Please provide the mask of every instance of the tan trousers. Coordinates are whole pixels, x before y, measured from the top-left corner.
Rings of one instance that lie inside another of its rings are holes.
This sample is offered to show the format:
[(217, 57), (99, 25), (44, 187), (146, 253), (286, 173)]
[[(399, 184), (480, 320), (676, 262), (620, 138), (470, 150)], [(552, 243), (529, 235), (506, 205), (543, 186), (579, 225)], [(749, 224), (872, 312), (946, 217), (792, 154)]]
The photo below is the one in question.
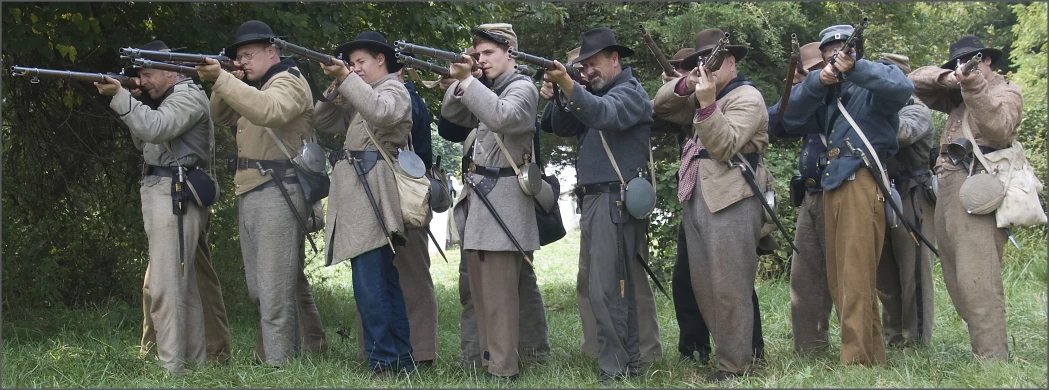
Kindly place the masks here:
[[(199, 237), (195, 259), (196, 275), (199, 292), (204, 312), (204, 328), (207, 345), (207, 360), (228, 363), (231, 356), (231, 342), (228, 322), (219, 279), (212, 265), (209, 245), (207, 241), (207, 230), (205, 229)], [(143, 322), (142, 339), (140, 345), (140, 356), (145, 356), (154, 352), (156, 341), (156, 335), (150, 313), (151, 299), (149, 288), (149, 279), (150, 271), (147, 265), (143, 285)]]
[[(654, 295), (647, 273), (640, 264), (635, 263), (630, 269), (631, 277), (634, 281), (635, 298), (637, 307), (639, 336), (641, 359), (643, 363), (659, 362), (662, 358), (662, 345), (660, 339), (659, 327)], [(600, 347), (598, 342), (596, 321), (590, 304), (588, 279), (589, 257), (583, 253), (588, 247), (586, 242), (581, 242), (582, 251), (579, 257), (579, 266), (577, 276), (577, 306), (581, 317), (582, 329), (581, 348), (584, 354), (589, 357), (598, 357)]]
[(690, 277), (697, 304), (714, 341), (719, 371), (743, 374), (751, 365), (755, 357), (753, 345), (754, 309), (752, 298), (758, 260), (756, 251), (763, 220), (761, 201), (755, 196), (748, 197), (715, 213), (711, 213), (701, 191), (702, 180), (697, 180), (691, 199), (683, 205), (683, 225), (685, 230), (689, 261)]
[(793, 254), (790, 273), (790, 284), (791, 320), (794, 350), (801, 352), (810, 351), (828, 346), (828, 334), (830, 314), (833, 306), (827, 279), (824, 201), (822, 192), (807, 193), (800, 208), (795, 234), (794, 241), (800, 251)]
[(885, 238), (885, 219), (884, 200), (870, 172), (863, 167), (855, 171), (855, 180), (846, 180), (838, 188), (824, 191), (827, 253), (827, 272), (830, 291), (841, 323), (841, 342), (840, 359), (842, 363), (855, 363), (873, 365), (884, 364), (886, 359), (881, 329), (877, 295), (877, 268)]
[[(401, 288), (404, 298), (409, 324), (409, 336), (412, 349), (412, 359), (417, 362), (437, 359), (437, 304), (434, 285), (429, 269), (431, 263), (428, 250), (429, 238), (425, 229), (407, 229), (407, 245), (398, 248), (392, 262), (398, 272)], [(356, 317), (359, 356), (367, 357), (364, 345), (363, 331), (359, 310)]]
[[(935, 302), (932, 273), (933, 265), (933, 254), (930, 248), (915, 242), (901, 221), (897, 227), (887, 229), (885, 242), (878, 268), (877, 284), (883, 312), (882, 317), (883, 337), (889, 345), (928, 343), (932, 340)], [(935, 244), (934, 227), (935, 205), (928, 200), (920, 186), (904, 188), (897, 182), (897, 188), (900, 192), (904, 217), (913, 224), (920, 224), (920, 230), (924, 236)], [(921, 266), (921, 281), (916, 283), (916, 264)], [(922, 326), (919, 338), (918, 324), (919, 312), (921, 312)], [(922, 305), (918, 306), (919, 285)]]
[(959, 190), (967, 175), (965, 171), (947, 170), (938, 174), (939, 190), (935, 230), (945, 284), (956, 310), (967, 325), (973, 354), (979, 357), (995, 359), (1009, 359), (1006, 321), (1005, 298), (1000, 265), (1003, 258), (1006, 236), (1003, 230), (997, 228), (994, 213), (983, 215), (971, 215), (966, 212), (958, 197)]
[(185, 205), (188, 210), (183, 217), (183, 238), (182, 249), (185, 260), (180, 262), (177, 217), (173, 212), (170, 178), (162, 178), (152, 184), (143, 184), (140, 189), (144, 227), (148, 239), (149, 251), (150, 306), (148, 311), (155, 329), (158, 357), (163, 367), (171, 372), (180, 372), (189, 364), (204, 362), (207, 357), (207, 343), (205, 339), (204, 311), (197, 283), (197, 273), (195, 257), (199, 238), (203, 232), (207, 218), (207, 210), (192, 204)]
[(497, 376), (512, 376), (519, 374), (519, 353), (517, 349), (519, 340), (519, 284), (521, 270), (524, 265), (524, 260), (520, 254), (516, 252), (464, 250), (467, 263), (470, 287), (476, 314), (482, 365), (488, 368), (488, 372)]

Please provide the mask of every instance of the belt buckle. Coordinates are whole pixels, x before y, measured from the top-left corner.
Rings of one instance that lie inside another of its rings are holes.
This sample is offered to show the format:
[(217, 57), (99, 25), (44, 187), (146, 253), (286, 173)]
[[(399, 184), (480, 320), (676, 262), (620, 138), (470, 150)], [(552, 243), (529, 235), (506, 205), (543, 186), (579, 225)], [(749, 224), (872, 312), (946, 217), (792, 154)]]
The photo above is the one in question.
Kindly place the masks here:
[(839, 156), (841, 151), (838, 147), (830, 148), (827, 152), (827, 156), (829, 159), (833, 159), (838, 157)]
[(805, 178), (804, 183), (807, 188), (816, 188), (817, 184), (814, 178)]

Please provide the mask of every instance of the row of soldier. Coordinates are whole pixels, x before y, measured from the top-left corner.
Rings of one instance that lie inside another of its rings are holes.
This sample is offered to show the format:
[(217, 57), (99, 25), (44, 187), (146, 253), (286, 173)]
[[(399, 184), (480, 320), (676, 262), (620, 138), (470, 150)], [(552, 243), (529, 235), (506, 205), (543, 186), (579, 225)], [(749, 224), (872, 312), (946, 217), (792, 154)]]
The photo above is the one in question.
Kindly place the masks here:
[[(634, 54), (603, 27), (586, 32), (569, 65), (578, 67), (577, 79), (558, 61), (544, 73), (542, 89), (516, 71), (511, 52), (521, 47), (510, 23), (491, 23), (472, 28), (473, 44), (439, 82), (445, 92), (437, 128), (442, 138), (464, 143), (463, 180), (469, 182), (455, 203), (453, 215), (462, 245), (459, 285), (462, 306), (460, 361), (485, 366), (490, 377), (514, 380), (522, 362), (546, 360), (550, 352), (545, 310), (529, 258), (540, 246), (533, 201), (510, 177), (536, 153), (540, 131), (578, 139), (576, 196), (582, 213), (577, 299), (582, 325), (582, 351), (597, 359), (602, 383), (643, 375), (643, 365), (663, 358), (654, 296), (646, 274), (648, 220), (624, 211), (625, 178), (649, 169), (651, 132), (676, 134), (681, 145), (678, 197), (683, 209), (672, 283), (681, 357), (706, 361), (716, 344), (717, 364), (709, 379), (716, 382), (744, 374), (765, 358), (755, 278), (759, 253), (773, 249), (774, 214), (764, 210), (773, 179), (763, 160), (771, 137), (803, 137), (796, 197), (801, 198), (790, 281), (793, 349), (804, 352), (828, 347), (829, 314), (833, 305), (841, 324), (841, 362), (875, 365), (885, 363), (885, 345), (928, 343), (933, 329), (932, 247), (918, 245), (907, 228), (938, 243), (945, 281), (955, 307), (968, 326), (974, 355), (985, 358), (1007, 358), (1004, 297), (1000, 271), (1005, 235), (988, 215), (969, 215), (958, 200), (958, 188), (969, 172), (935, 148), (931, 109), (950, 114), (939, 145), (951, 144), (969, 126), (984, 151), (1007, 146), (1016, 136), (1022, 104), (1019, 87), (990, 70), (1002, 53), (967, 35), (951, 45), (947, 63), (913, 70), (906, 55), (884, 54), (875, 61), (855, 57), (854, 26), (836, 24), (820, 32), (820, 40), (803, 46), (787, 108), (767, 107), (759, 91), (736, 69), (749, 53), (745, 45), (724, 45), (722, 29), (705, 29), (671, 59), (677, 72), (663, 75), (664, 84), (652, 99), (622, 60)], [(312, 213), (288, 154), (313, 136), (310, 129), (345, 134), (345, 146), (331, 153), (331, 186), (324, 226), (325, 266), (350, 260), (357, 314), (359, 349), (376, 375), (411, 372), (437, 358), (437, 308), (424, 229), (405, 226), (392, 159), (410, 143), (429, 166), (430, 115), (411, 82), (404, 82), (394, 47), (378, 32), (365, 32), (334, 50), (337, 58), (321, 69), (334, 80), (325, 95), (339, 92), (334, 100), (314, 102), (307, 78), (269, 42), (276, 36), (264, 22), (242, 23), (228, 52), (237, 70), (226, 71), (213, 58), (196, 68), (201, 80), (213, 83), (210, 100), (200, 86), (175, 72), (141, 68), (137, 87), (127, 91), (113, 78), (96, 84), (143, 151), (142, 208), (151, 257), (144, 284), (143, 355), (155, 348), (162, 366), (175, 373), (204, 360), (229, 361), (231, 347), (225, 312), (206, 237), (209, 209), (190, 203), (183, 217), (171, 213), (172, 183), (184, 168), (212, 168), (213, 123), (236, 129), (237, 154), (234, 180), (239, 212), (239, 236), (249, 294), (260, 314), (256, 362), (280, 367), (298, 353), (324, 351), (328, 345), (304, 270), (305, 230), (295, 219)], [(886, 198), (891, 186), (902, 196), (902, 225), (887, 227)], [(975, 56), (982, 58), (976, 72), (964, 72), (960, 64)], [(550, 101), (536, 125), (540, 97)], [(726, 52), (716, 65), (708, 63), (714, 50)], [(169, 50), (157, 40), (142, 49)], [(186, 240), (172, 241), (180, 226)]]

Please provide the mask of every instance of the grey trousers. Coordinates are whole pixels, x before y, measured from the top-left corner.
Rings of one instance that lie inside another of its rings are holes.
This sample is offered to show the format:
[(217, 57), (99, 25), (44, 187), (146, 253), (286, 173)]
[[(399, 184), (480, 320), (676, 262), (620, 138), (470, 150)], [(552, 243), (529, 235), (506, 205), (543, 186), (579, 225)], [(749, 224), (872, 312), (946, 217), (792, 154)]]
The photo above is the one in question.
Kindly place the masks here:
[[(323, 352), (328, 349), (328, 343), (321, 320), (319, 311), (315, 303), (308, 280), (303, 269), (297, 277), (296, 298), (298, 307), (299, 331), (301, 348), (305, 351), (311, 353)], [(265, 347), (262, 333), (259, 331), (256, 342), (256, 355), (260, 361), (266, 361)], [(304, 248), (300, 250), (303, 257), (301, 261), (305, 261), (305, 252)], [(305, 245), (304, 238), (300, 240), (300, 245)]]
[[(885, 242), (879, 263), (877, 281), (878, 295), (882, 304), (882, 323), (883, 339), (890, 345), (922, 343), (928, 343), (932, 340), (935, 302), (932, 273), (933, 265), (933, 254), (930, 248), (915, 242), (901, 221), (897, 228), (887, 228)], [(935, 205), (928, 200), (920, 187), (903, 188), (897, 183), (902, 200), (902, 211), (906, 220), (920, 227), (922, 234), (935, 244), (934, 225)], [(921, 266), (921, 279), (917, 283), (916, 264)], [(919, 313), (921, 313), (922, 325), (919, 338), (918, 324)], [(918, 304), (918, 287), (919, 283), (922, 306)]]
[[(544, 301), (537, 285), (537, 279), (534, 269), (526, 265), (521, 267), (518, 284), (519, 314), (519, 334), (518, 349), (521, 359), (526, 361), (530, 360), (543, 361), (549, 356), (550, 346)], [(462, 250), (459, 268), (459, 298), (463, 309), (460, 318), (460, 351), (458, 357), (464, 364), (481, 364), (481, 354), (475, 309), (470, 286), (466, 255)]]
[(577, 286), (577, 290), (585, 289), (594, 323), (598, 347), (598, 363), (602, 377), (614, 377), (641, 373), (640, 336), (635, 284), (648, 281), (638, 277), (635, 268), (640, 268), (637, 258), (646, 247), (645, 237), (647, 220), (632, 219), (624, 209), (622, 215), (626, 222), (619, 224), (613, 223), (613, 213), (620, 213), (611, 207), (608, 193), (584, 196), (582, 200), (581, 231), (581, 258), (580, 264), (587, 264), (585, 287)]
[[(437, 356), (437, 331), (438, 311), (434, 285), (429, 269), (431, 263), (428, 248), (429, 239), (425, 229), (407, 229), (407, 242), (405, 246), (397, 248), (393, 263), (398, 272), (401, 288), (404, 298), (409, 324), (409, 336), (412, 349), (412, 360), (417, 361), (435, 360)], [(364, 335), (359, 310), (356, 315), (357, 335)], [(359, 356), (366, 356), (363, 337), (358, 337), (358, 348)]]
[(807, 193), (800, 208), (795, 233), (794, 242), (801, 252), (793, 254), (790, 273), (790, 293), (792, 333), (795, 351), (804, 352), (828, 346), (829, 319), (833, 306), (827, 279), (824, 205), (823, 192)]
[(1005, 297), (1001, 271), (1006, 236), (1003, 229), (997, 228), (994, 213), (983, 215), (972, 215), (967, 213), (959, 198), (959, 190), (968, 174), (963, 170), (948, 170), (938, 174), (939, 192), (935, 215), (936, 223), (935, 232), (942, 269), (947, 290), (958, 313), (967, 325), (973, 354), (979, 357), (994, 359), (1008, 359), (1008, 341), (1006, 323)]
[[(295, 220), (295, 216), (278, 188), (273, 186), (254, 190), (239, 196), (239, 233), (246, 279), (249, 295), (260, 313), (260, 331), (263, 340), (264, 352), (256, 351), (271, 366), (281, 366), (299, 351), (301, 343), (298, 295), (304, 278), (302, 274), (302, 248), (303, 232)], [(282, 184), (285, 188), (299, 215), (305, 218), (308, 209), (299, 184)]]
[(180, 372), (189, 364), (204, 362), (207, 357), (207, 345), (205, 334), (204, 310), (197, 283), (197, 273), (195, 257), (199, 238), (204, 230), (207, 219), (207, 210), (189, 202), (185, 207), (189, 210), (183, 216), (183, 238), (182, 249), (184, 257), (180, 262), (177, 216), (173, 212), (170, 178), (162, 178), (153, 184), (143, 184), (140, 189), (144, 227), (149, 243), (150, 316), (155, 329), (158, 357), (163, 367), (171, 372)]
[[(635, 300), (637, 305), (639, 336), (641, 359), (643, 363), (659, 362), (662, 358), (662, 347), (654, 293), (650, 284), (648, 275), (640, 264), (636, 263), (630, 268), (631, 276), (634, 281)], [(576, 300), (581, 319), (582, 329), (581, 349), (585, 356), (598, 357), (599, 351), (599, 346), (596, 333), (596, 323), (590, 303), (588, 278), (589, 258), (585, 251), (580, 251), (577, 279)], [(580, 246), (586, 248), (588, 244), (584, 241)]]
[[(197, 283), (203, 309), (204, 316), (205, 336), (207, 344), (207, 360), (227, 363), (231, 357), (231, 337), (219, 279), (212, 265), (210, 247), (207, 241), (207, 228), (201, 232), (196, 249), (195, 263)], [(152, 300), (149, 288), (149, 279), (150, 271), (147, 265), (143, 283), (143, 314), (142, 337), (140, 345), (140, 358), (155, 351), (156, 341), (156, 332), (150, 315)]]

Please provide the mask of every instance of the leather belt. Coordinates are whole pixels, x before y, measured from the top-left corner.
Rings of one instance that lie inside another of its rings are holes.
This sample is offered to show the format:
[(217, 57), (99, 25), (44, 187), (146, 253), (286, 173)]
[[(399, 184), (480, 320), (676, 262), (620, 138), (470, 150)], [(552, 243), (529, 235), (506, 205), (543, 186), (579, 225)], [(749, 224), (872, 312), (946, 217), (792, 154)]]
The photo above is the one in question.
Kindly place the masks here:
[[(152, 165), (145, 164), (144, 166), (142, 175), (144, 176), (149, 175), (167, 177), (174, 177), (177, 173), (177, 167), (160, 166)], [(183, 172), (187, 172), (191, 170), (195, 169), (195, 167), (185, 167)]]
[(371, 158), (376, 161), (384, 159), (383, 155), (376, 150), (355, 151), (344, 149), (336, 149), (329, 154), (329, 163), (333, 166), (339, 161), (349, 157), (365, 160)]
[[(756, 167), (760, 159), (760, 155), (757, 153), (743, 153), (743, 155), (752, 167)], [(698, 154), (697, 158), (704, 159), (713, 159), (708, 150), (703, 148)], [(738, 156), (733, 156), (732, 161), (740, 162)]]
[(258, 169), (258, 164), (261, 164), (263, 169), (269, 170), (269, 169), (282, 171), (293, 168), (293, 166), (290, 160), (258, 160), (246, 158), (237, 158), (236, 163), (237, 169)]
[[(853, 154), (849, 149), (843, 148), (836, 147), (832, 148), (829, 148), (826, 153), (827, 159), (830, 160), (845, 156), (853, 156), (860, 157), (859, 155)], [(884, 164), (889, 158), (887, 154), (879, 152), (878, 157)], [(875, 161), (871, 161), (872, 165)]]
[[(263, 184), (255, 188), (254, 190), (263, 189), (274, 187), (277, 184), (275, 180), (270, 179)], [(298, 184), (299, 180), (297, 176), (288, 176), (283, 179), (283, 183), (290, 184)]]
[[(499, 168), (498, 177), (509, 177), (517, 175), (513, 168), (507, 167)], [(476, 174), (484, 175), (485, 171), (487, 167), (475, 165), (476, 164), (470, 163), (470, 171)]]
[(590, 184), (578, 186), (576, 189), (576, 194), (580, 196), (591, 195), (598, 195), (602, 193), (618, 193), (620, 188), (621, 183), (617, 181), (618, 182), (598, 183)]

